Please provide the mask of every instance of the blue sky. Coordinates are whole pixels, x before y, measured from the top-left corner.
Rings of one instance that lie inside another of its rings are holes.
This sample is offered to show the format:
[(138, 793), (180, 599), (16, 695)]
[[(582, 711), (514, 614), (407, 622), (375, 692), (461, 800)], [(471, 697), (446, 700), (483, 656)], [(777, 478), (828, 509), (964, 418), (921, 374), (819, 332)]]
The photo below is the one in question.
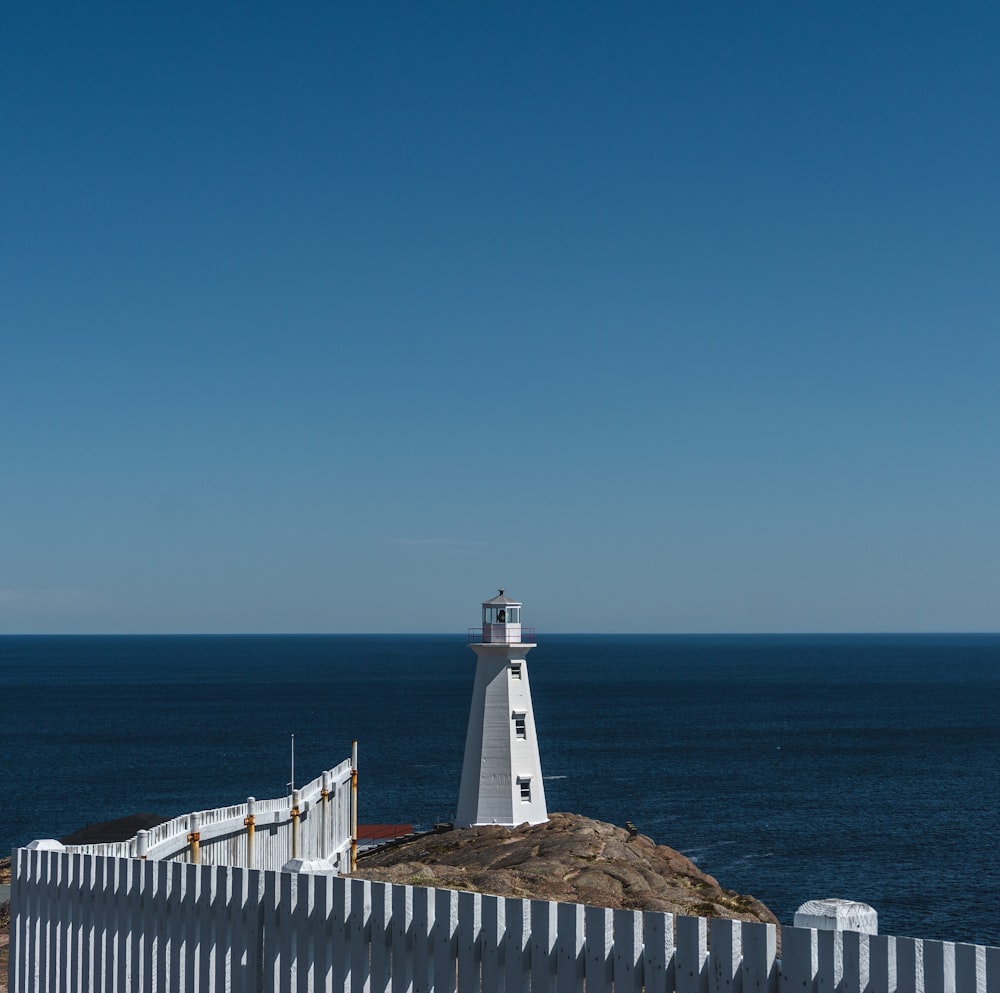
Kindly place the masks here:
[(1000, 583), (1000, 390), (1000, 81), (995, 56), (1000, 20), (996, 5), (808, 4), (248, 4), (19, 5), (0, 14), (0, 182), (0, 632), (428, 632), (465, 630), (498, 585), (526, 602), (525, 621), (542, 631), (672, 632), (997, 630)]

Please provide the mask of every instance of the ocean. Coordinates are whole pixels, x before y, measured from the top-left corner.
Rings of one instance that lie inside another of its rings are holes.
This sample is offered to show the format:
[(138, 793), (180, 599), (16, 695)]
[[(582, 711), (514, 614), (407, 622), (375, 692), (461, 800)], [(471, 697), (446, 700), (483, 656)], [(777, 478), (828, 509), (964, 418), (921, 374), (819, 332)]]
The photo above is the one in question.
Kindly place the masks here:
[[(878, 910), (882, 932), (1000, 945), (1000, 636), (540, 636), (528, 662), (548, 806), (617, 823), (634, 822), (641, 832), (686, 854), (725, 886), (763, 899), (785, 924), (807, 899), (836, 896), (868, 902)], [(293, 733), (297, 782), (307, 781), (348, 756), (352, 739), (359, 740), (359, 802), (361, 823), (412, 822), (423, 827), (453, 817), (476, 657), (460, 636), (7, 637), (0, 640), (0, 854), (38, 837), (59, 837), (87, 824), (145, 811), (168, 815), (287, 793)]]

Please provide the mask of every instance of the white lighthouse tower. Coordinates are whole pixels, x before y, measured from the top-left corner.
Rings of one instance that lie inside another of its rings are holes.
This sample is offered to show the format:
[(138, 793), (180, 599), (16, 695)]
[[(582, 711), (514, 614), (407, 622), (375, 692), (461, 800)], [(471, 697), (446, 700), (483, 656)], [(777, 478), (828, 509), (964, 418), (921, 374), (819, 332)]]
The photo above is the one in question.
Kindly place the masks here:
[(478, 656), (456, 818), (456, 827), (490, 824), (516, 826), (523, 823), (538, 824), (548, 820), (526, 662), (527, 652), (534, 647), (533, 629), (522, 628), (520, 614), (522, 603), (509, 599), (501, 588), (497, 596), (482, 603), (482, 628), (470, 630), (470, 646)]

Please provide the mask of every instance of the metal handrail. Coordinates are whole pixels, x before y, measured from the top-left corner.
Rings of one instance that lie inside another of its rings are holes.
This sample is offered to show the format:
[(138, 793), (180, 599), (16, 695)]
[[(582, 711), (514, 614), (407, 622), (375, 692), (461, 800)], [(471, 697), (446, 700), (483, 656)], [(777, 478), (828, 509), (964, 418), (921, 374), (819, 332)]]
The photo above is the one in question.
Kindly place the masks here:
[[(483, 627), (471, 627), (467, 629), (467, 644), (483, 644)], [(535, 640), (535, 628), (521, 625), (521, 637), (518, 643), (533, 643)], [(501, 644), (504, 642), (495, 642)]]

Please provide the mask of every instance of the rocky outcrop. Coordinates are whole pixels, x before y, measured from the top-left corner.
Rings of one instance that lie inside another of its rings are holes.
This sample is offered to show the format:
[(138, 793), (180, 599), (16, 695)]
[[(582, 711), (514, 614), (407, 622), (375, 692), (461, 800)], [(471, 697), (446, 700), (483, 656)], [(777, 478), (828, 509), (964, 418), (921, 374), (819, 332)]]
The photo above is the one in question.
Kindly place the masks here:
[(632, 830), (573, 814), (553, 813), (545, 824), (512, 828), (493, 826), (451, 830), (415, 838), (360, 859), (355, 876), (381, 881), (475, 891), (504, 896), (578, 903), (615, 908), (654, 910), (686, 915), (778, 923), (768, 908), (760, 900), (725, 889), (680, 853)]

